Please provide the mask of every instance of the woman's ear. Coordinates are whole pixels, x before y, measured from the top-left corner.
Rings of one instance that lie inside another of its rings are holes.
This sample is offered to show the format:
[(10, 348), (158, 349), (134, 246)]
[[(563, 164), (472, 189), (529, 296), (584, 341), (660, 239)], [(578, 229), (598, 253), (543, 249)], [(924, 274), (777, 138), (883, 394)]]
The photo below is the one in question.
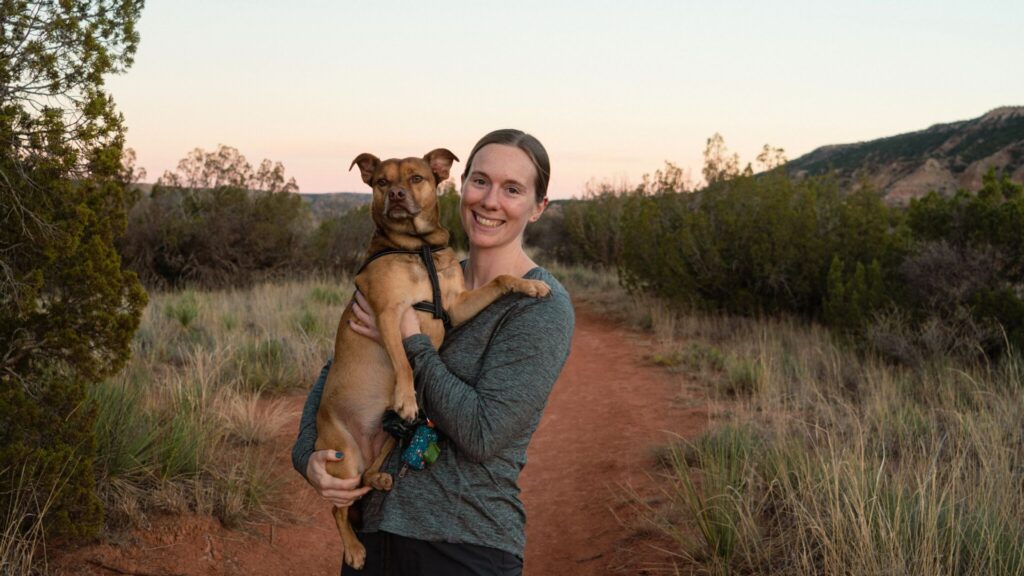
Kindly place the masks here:
[(530, 218), (530, 222), (536, 222), (540, 217), (546, 208), (548, 204), (548, 199), (546, 196), (540, 203), (536, 205), (533, 215)]

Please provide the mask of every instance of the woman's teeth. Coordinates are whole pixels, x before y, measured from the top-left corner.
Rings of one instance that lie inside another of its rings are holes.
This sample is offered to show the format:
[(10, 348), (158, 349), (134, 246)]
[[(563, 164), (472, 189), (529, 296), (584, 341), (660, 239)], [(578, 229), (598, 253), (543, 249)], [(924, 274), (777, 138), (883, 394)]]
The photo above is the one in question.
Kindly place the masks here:
[(474, 213), (475, 218), (478, 223), (485, 227), (491, 228), (495, 228), (501, 225), (503, 222), (499, 220), (494, 220), (483, 217), (478, 214)]

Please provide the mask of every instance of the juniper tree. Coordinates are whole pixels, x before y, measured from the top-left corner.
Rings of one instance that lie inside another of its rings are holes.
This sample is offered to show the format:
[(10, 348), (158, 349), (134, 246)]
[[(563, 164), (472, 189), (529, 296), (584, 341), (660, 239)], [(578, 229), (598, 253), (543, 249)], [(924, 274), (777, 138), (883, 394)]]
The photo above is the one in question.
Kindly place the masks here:
[(93, 446), (90, 411), (84, 400), (87, 387), (121, 367), (129, 356), (129, 344), (146, 297), (134, 275), (123, 271), (113, 241), (124, 229), (126, 182), (122, 164), (124, 123), (104, 85), (104, 75), (125, 71), (131, 64), (139, 39), (135, 26), (143, 4), (141, 0), (0, 0), (0, 464), (0, 510), (13, 495), (11, 478), (25, 470), (32, 476), (29, 485), (45, 493), (55, 486), (61, 488), (48, 514), (50, 533), (90, 533), (101, 519), (99, 501), (91, 494)]

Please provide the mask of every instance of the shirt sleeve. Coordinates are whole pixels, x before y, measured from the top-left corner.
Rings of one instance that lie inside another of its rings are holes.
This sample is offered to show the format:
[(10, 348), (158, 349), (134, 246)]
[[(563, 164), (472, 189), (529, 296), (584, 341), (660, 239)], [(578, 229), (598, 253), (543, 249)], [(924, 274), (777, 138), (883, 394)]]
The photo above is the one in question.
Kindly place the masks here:
[(293, 467), (304, 477), (310, 456), (315, 450), (315, 446), (318, 434), (317, 429), (317, 414), (327, 376), (333, 360), (328, 360), (310, 391), (305, 402), (300, 420), (298, 434), (291, 453)]
[(496, 330), (485, 353), (478, 380), (471, 384), (462, 380), (449, 370), (427, 336), (418, 334), (404, 340), (405, 349), (413, 367), (422, 407), (439, 428), (469, 460), (480, 462), (488, 459), (520, 435), (541, 413), (547, 402), (548, 396), (569, 354), (574, 321), (571, 304), (566, 298), (532, 302), (512, 311)]

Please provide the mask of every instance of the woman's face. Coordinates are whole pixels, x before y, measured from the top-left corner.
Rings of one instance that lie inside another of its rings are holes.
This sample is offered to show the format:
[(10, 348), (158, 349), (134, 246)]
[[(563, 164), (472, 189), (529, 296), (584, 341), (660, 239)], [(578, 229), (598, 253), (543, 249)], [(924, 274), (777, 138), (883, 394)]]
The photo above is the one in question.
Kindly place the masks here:
[(489, 144), (479, 150), (473, 160), (461, 191), (460, 215), (471, 247), (486, 248), (503, 246), (513, 242), (520, 246), (527, 223), (538, 219), (546, 205), (546, 199), (540, 203), (536, 202), (535, 189), (536, 170), (528, 155), (518, 147), (500, 144)]

